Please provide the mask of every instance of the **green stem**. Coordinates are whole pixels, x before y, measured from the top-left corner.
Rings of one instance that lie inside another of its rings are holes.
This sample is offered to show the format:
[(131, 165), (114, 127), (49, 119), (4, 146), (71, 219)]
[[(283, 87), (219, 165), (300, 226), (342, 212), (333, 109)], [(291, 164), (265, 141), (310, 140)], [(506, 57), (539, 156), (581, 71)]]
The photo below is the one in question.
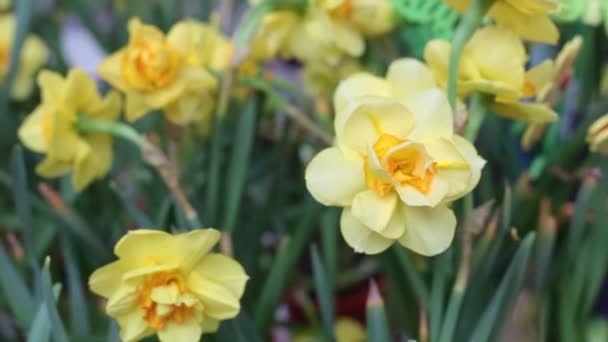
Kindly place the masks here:
[(480, 25), (486, 13), (495, 0), (474, 0), (462, 18), (460, 23), (457, 28), (454, 37), (451, 47), (449, 63), (448, 82), (448, 97), (452, 110), (456, 111), (457, 85), (457, 79), (460, 60), (463, 48), (469, 39)]
[(488, 108), (493, 98), (489, 95), (478, 93), (472, 95), (469, 107), (469, 112), (467, 125), (465, 129), (464, 136), (468, 141), (474, 142), (477, 136), (485, 117)]
[(144, 143), (144, 138), (132, 127), (126, 124), (119, 122), (99, 120), (88, 117), (84, 115), (80, 115), (75, 125), (77, 130), (82, 133), (104, 133), (123, 138), (133, 143), (141, 148)]

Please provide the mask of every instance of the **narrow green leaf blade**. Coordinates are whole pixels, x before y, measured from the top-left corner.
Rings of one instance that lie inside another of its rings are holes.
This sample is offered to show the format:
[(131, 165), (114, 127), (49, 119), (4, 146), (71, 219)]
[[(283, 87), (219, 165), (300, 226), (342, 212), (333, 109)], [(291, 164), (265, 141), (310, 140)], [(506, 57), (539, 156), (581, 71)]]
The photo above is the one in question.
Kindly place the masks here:
[(333, 295), (330, 283), (328, 279), (327, 274), (317, 248), (315, 244), (311, 248), (311, 261), (313, 269), (313, 278), (323, 324), (325, 338), (329, 341), (335, 341), (336, 339), (334, 335), (334, 325), (335, 319)]

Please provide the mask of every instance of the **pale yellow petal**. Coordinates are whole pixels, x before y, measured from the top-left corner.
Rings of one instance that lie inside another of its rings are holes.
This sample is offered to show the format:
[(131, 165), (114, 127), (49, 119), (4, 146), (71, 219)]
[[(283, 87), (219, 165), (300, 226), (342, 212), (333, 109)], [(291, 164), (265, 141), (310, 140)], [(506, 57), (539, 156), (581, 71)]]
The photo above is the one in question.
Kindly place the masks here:
[(198, 264), (204, 261), (205, 256), (219, 241), (221, 236), (220, 232), (214, 229), (197, 229), (189, 232), (180, 234), (175, 236), (176, 252), (180, 260), (180, 267), (184, 273), (187, 273)]
[(507, 27), (515, 32), (524, 39), (539, 42), (551, 44), (557, 44), (559, 37), (559, 32), (556, 26), (547, 15), (525, 15), (512, 6), (503, 1), (496, 1), (488, 13), (488, 15), (495, 19), (498, 24), (503, 25)]
[(204, 257), (197, 265), (195, 269), (197, 273), (217, 284), (221, 285), (231, 292), (235, 297), (239, 298), (243, 295), (247, 281), (249, 278), (240, 263), (235, 260), (220, 254), (209, 254)]
[(406, 227), (404, 235), (398, 241), (407, 248), (419, 254), (426, 256), (433, 256), (444, 252), (451, 244), (454, 237), (456, 225), (456, 218), (452, 210), (445, 206), (438, 206), (434, 208), (424, 207), (407, 207), (405, 212), (406, 222)]
[(529, 96), (531, 95), (536, 97), (539, 102), (544, 102), (548, 93), (553, 86), (553, 82), (555, 81), (556, 71), (555, 63), (552, 60), (548, 59), (530, 69), (526, 73), (525, 78), (527, 87), (531, 88), (532, 94), (524, 94)]
[(39, 87), (41, 91), (42, 102), (46, 104), (54, 104), (59, 102), (63, 97), (64, 80), (61, 75), (55, 72), (48, 70), (42, 70), (38, 75), (37, 82)]
[(220, 321), (216, 319), (206, 316), (203, 317), (202, 326), (202, 332), (205, 333), (213, 333), (217, 331), (219, 327), (220, 323)]
[(122, 62), (124, 58), (125, 49), (122, 49), (112, 54), (102, 61), (97, 70), (100, 76), (107, 82), (115, 88), (119, 89), (121, 91), (126, 92), (129, 90), (130, 86), (122, 76)]
[(340, 115), (352, 100), (364, 96), (369, 96), (390, 97), (392, 93), (389, 84), (383, 79), (368, 73), (357, 73), (340, 82), (334, 93), (334, 104), (337, 115)]
[(121, 280), (123, 275), (128, 269), (126, 265), (121, 259), (112, 263), (106, 265), (98, 269), (90, 276), (88, 284), (91, 291), (101, 296), (108, 298), (116, 292), (121, 285)]
[(19, 128), (18, 133), (19, 138), (26, 147), (36, 152), (43, 153), (47, 150), (47, 143), (43, 135), (44, 113), (45, 108), (40, 104), (23, 122)]
[(411, 96), (415, 96), (418, 92), (433, 89), (437, 87), (435, 79), (432, 73), (426, 65), (416, 59), (410, 58), (405, 58), (394, 61), (390, 65), (387, 74), (387, 80), (391, 89), (393, 98), (400, 100), (404, 100)]
[(328, 206), (350, 206), (355, 195), (365, 189), (364, 172), (363, 160), (359, 157), (355, 155), (346, 155), (338, 148), (332, 147), (322, 151), (314, 157), (307, 167), (305, 173), (305, 177), (307, 189), (316, 200), (321, 203)]
[(453, 120), (452, 111), (445, 93), (437, 89), (421, 92), (405, 100), (404, 104), (414, 116), (415, 124), (412, 131), (407, 138), (407, 139), (419, 142), (423, 142), (441, 137), (450, 138), (453, 134)]
[(409, 185), (399, 185), (395, 187), (396, 191), (403, 202), (409, 206), (413, 206), (434, 207), (445, 199), (449, 190), (448, 182), (440, 177), (435, 176), (431, 182), (431, 184), (428, 193), (423, 193), (419, 190)]
[(534, 124), (554, 122), (559, 120), (559, 116), (551, 108), (544, 104), (538, 103), (507, 102), (504, 103), (497, 102), (492, 106), (497, 115)]
[[(355, 99), (347, 107), (342, 114), (338, 114), (335, 121), (336, 141), (339, 146), (345, 146), (354, 151), (360, 153), (364, 153), (367, 149), (368, 145), (375, 143), (381, 133), (389, 134), (402, 139), (406, 139), (411, 133), (413, 128), (419, 128), (414, 124), (413, 115), (418, 114), (411, 112), (410, 108), (388, 98), (367, 96)], [(442, 113), (437, 115), (442, 118)]]
[(158, 337), (161, 342), (195, 342), (199, 341), (203, 331), (202, 326), (192, 319), (190, 319), (180, 324), (172, 323), (167, 324), (165, 328), (158, 331)]
[(388, 239), (375, 232), (356, 219), (352, 214), (350, 208), (345, 208), (342, 213), (340, 225), (343, 237), (349, 246), (351, 246), (357, 253), (372, 254), (378, 254), (389, 248), (393, 243), (395, 239)]
[(137, 308), (127, 314), (116, 317), (116, 319), (120, 327), (120, 337), (123, 342), (133, 342), (138, 341), (147, 336), (153, 334), (153, 330), (149, 328), (147, 322), (143, 320), (144, 313), (141, 309)]
[(129, 231), (125, 236), (123, 236), (115, 246), (114, 253), (120, 258), (125, 260), (131, 268), (143, 266), (164, 265), (178, 265), (178, 258), (176, 254), (176, 240), (174, 236), (166, 232), (158, 230), (138, 229)]
[(213, 318), (221, 320), (235, 317), (240, 312), (240, 305), (239, 298), (228, 288), (202, 275), (202, 274), (195, 270), (196, 271), (191, 272), (187, 280), (187, 285), (190, 291), (200, 299), (203, 305), (205, 314)]
[(356, 219), (369, 228), (378, 233), (386, 228), (394, 213), (398, 202), (398, 196), (393, 193), (381, 197), (371, 190), (360, 192), (360, 193), (354, 197), (351, 209), (351, 213)]
[(91, 77), (82, 70), (77, 68), (73, 68), (69, 72), (65, 80), (65, 85), (63, 103), (72, 110), (77, 111), (82, 111), (94, 106), (99, 101), (99, 97), (96, 86)]
[[(106, 306), (106, 313), (111, 316), (115, 317), (123, 315), (128, 314), (132, 311), (137, 309), (137, 297), (136, 288), (133, 286), (120, 284), (117, 288), (108, 299)], [(120, 278), (115, 278), (114, 281), (116, 283), (121, 283)]]

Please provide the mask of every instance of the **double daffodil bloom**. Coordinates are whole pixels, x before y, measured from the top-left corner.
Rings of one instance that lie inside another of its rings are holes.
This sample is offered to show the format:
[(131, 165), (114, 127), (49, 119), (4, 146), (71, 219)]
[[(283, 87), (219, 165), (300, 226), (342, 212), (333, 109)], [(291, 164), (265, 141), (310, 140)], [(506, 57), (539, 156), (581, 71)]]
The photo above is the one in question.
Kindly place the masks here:
[[(149, 111), (157, 109), (166, 109), (168, 114), (167, 118), (177, 123), (181, 123), (191, 117), (198, 109), (189, 95), (194, 93), (201, 94), (217, 87), (217, 80), (205, 69), (191, 64), (192, 55), (184, 53), (182, 44), (188, 39), (183, 37), (185, 31), (178, 25), (179, 33), (170, 32), (167, 37), (154, 26), (142, 24), (140, 20), (136, 18), (130, 20), (128, 26), (130, 37), (126, 47), (113, 54), (103, 61), (99, 67), (99, 73), (105, 80), (125, 94), (126, 98), (126, 115), (128, 120), (133, 121), (140, 118)], [(184, 94), (188, 99), (185, 104), (176, 103)]]
[[(183, 58), (184, 64), (189, 68), (196, 68), (200, 70), (212, 70), (220, 72), (226, 70), (233, 53), (233, 47), (231, 42), (212, 26), (196, 20), (186, 20), (177, 23), (173, 26), (167, 36), (167, 40)], [(165, 113), (168, 120), (179, 125), (194, 123), (204, 132), (209, 132), (210, 124), (217, 94), (217, 87), (215, 82), (211, 82), (203, 91), (198, 87), (189, 87), (174, 101), (164, 107)]]
[(587, 134), (586, 140), (589, 145), (590, 151), (594, 153), (600, 153), (598, 154), (608, 155), (608, 114), (605, 114), (593, 123), (590, 127)]
[[(535, 81), (543, 66), (536, 67), (526, 72), (525, 65), (527, 58), (525, 48), (521, 40), (511, 31), (507, 29), (493, 26), (489, 26), (478, 30), (464, 48), (458, 72), (458, 95), (465, 97), (474, 92), (480, 92), (490, 94), (495, 96), (493, 108), (498, 115), (531, 123), (543, 123), (555, 121), (559, 118), (549, 106), (538, 102), (522, 102), (522, 100), (536, 99), (541, 89), (536, 88)], [(429, 42), (425, 48), (425, 59), (442, 88), (447, 86), (449, 60), (451, 44), (443, 40), (434, 40)]]
[(361, 66), (355, 58), (344, 58), (334, 66), (323, 63), (308, 63), (304, 64), (301, 70), (302, 79), (307, 87), (313, 94), (322, 96), (325, 94), (332, 94), (340, 80), (344, 79), (362, 70)]
[(117, 93), (112, 92), (103, 98), (99, 96), (94, 81), (84, 72), (78, 69), (71, 69), (66, 78), (62, 78), (59, 74), (45, 70), (39, 74), (38, 83), (41, 89), (42, 102), (25, 120), (19, 129), (18, 134), (20, 139), (25, 146), (34, 151), (45, 154), (46, 158), (37, 166), (36, 170), (41, 176), (50, 178), (62, 176), (73, 170), (72, 182), (75, 189), (82, 190), (94, 180), (105, 176), (111, 167), (112, 159), (112, 137), (106, 134), (98, 133), (92, 133), (82, 134), (77, 131), (76, 124), (79, 116), (86, 116), (96, 120), (105, 121), (115, 121), (119, 116), (121, 105), (120, 97)]
[(471, 191), (477, 184), (485, 161), (479, 157), (474, 147), (462, 137), (454, 135), (452, 113), (445, 94), (436, 87), (436, 81), (425, 65), (413, 59), (401, 59), (392, 63), (385, 79), (362, 73), (351, 76), (339, 85), (334, 97), (335, 113), (336, 146), (323, 150), (311, 161), (306, 170), (306, 185), (313, 197), (323, 205), (344, 207), (341, 218), (341, 231), (346, 242), (358, 252), (373, 254), (382, 252), (396, 241), (419, 254), (430, 256), (443, 252), (452, 243), (457, 219), (448, 205)]
[[(524, 39), (543, 43), (556, 44), (559, 38), (559, 31), (548, 15), (559, 10), (559, 4), (551, 0), (495, 0), (488, 12), (488, 16), (494, 19), (499, 25), (504, 26), (512, 30)], [(474, 0), (445, 0), (446, 3), (460, 12), (465, 12)]]
[[(582, 45), (583, 41), (580, 36), (576, 36), (572, 40), (565, 44), (555, 60), (548, 59), (544, 61), (528, 73), (527, 78), (527, 86), (530, 91), (536, 93), (536, 98), (538, 102), (545, 103), (549, 105), (556, 104), (558, 92), (557, 91), (565, 81), (571, 77), (573, 65)], [(524, 150), (530, 150), (534, 144), (540, 140), (546, 128), (547, 124), (530, 124), (521, 139), (521, 145)]]
[(385, 34), (394, 28), (396, 21), (396, 17), (390, 0), (310, 0), (311, 5), (320, 7), (329, 12), (335, 19), (345, 21), (351, 24), (361, 33), (366, 36), (375, 36)]
[[(29, 34), (24, 41), (17, 72), (11, 91), (11, 98), (18, 100), (23, 100), (29, 97), (34, 87), (34, 80), (35, 74), (47, 61), (49, 53), (47, 48), (43, 41), (37, 36)], [(4, 79), (9, 69), (11, 56), (11, 48), (15, 30), (15, 17), (10, 14), (0, 15), (0, 84)]]
[(116, 244), (114, 251), (118, 260), (95, 271), (89, 279), (89, 286), (93, 292), (108, 299), (106, 312), (117, 320), (120, 326), (120, 337), (124, 342), (136, 341), (156, 333), (162, 342), (199, 342), (201, 334), (215, 332), (218, 328), (220, 321), (235, 317), (240, 311), (240, 300), (248, 278), (240, 264), (234, 260), (220, 254), (209, 253), (220, 238), (220, 233), (213, 229), (199, 229), (183, 234), (173, 235), (157, 230), (139, 230), (131, 231)]

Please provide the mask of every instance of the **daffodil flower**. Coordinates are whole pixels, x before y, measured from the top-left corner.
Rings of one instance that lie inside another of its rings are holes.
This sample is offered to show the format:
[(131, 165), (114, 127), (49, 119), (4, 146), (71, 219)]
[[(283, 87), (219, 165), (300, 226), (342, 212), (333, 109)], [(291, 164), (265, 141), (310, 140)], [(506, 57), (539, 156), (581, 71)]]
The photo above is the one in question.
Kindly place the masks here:
[(111, 167), (112, 159), (112, 138), (109, 134), (95, 133), (82, 134), (77, 131), (76, 124), (80, 116), (84, 116), (101, 121), (115, 121), (119, 116), (121, 105), (120, 96), (113, 91), (103, 98), (99, 96), (95, 83), (86, 73), (78, 69), (72, 69), (65, 79), (58, 74), (50, 71), (43, 71), (39, 74), (38, 81), (42, 95), (42, 102), (25, 120), (19, 129), (18, 134), (21, 141), (25, 146), (34, 151), (45, 154), (45, 158), (36, 168), (37, 173), (44, 177), (52, 178), (62, 176), (73, 171), (73, 186), (78, 190), (82, 190), (94, 180), (105, 176)]
[[(499, 115), (512, 119), (525, 121), (529, 123), (543, 123), (556, 121), (559, 117), (550, 107), (542, 103), (522, 100), (536, 99), (542, 89), (538, 89), (535, 84), (539, 74), (544, 73), (542, 65), (528, 71), (524, 70), (527, 57), (523, 42), (510, 30), (494, 26), (489, 26), (478, 30), (464, 48), (458, 71), (458, 92), (460, 96), (465, 97), (475, 92), (490, 94), (495, 96), (493, 110)], [(448, 66), (451, 44), (443, 40), (431, 40), (425, 48), (425, 59), (442, 88), (447, 86), (448, 72)]]
[(335, 113), (336, 146), (323, 150), (311, 161), (306, 170), (306, 186), (315, 199), (325, 205), (344, 207), (341, 218), (341, 231), (347, 243), (357, 251), (369, 254), (381, 253), (396, 241), (415, 252), (429, 256), (443, 252), (452, 243), (457, 219), (448, 205), (471, 191), (477, 184), (485, 161), (479, 157), (474, 147), (462, 137), (454, 135), (452, 113), (445, 94), (436, 87), (436, 81), (425, 65), (413, 59), (402, 59), (392, 63), (385, 79), (362, 73), (351, 76), (339, 85), (334, 97)]
[(201, 334), (217, 331), (220, 321), (235, 317), (240, 311), (240, 300), (248, 278), (240, 264), (234, 260), (220, 254), (209, 253), (220, 238), (220, 233), (213, 229), (200, 229), (177, 235), (173, 235), (157, 230), (140, 230), (131, 231), (116, 244), (114, 251), (118, 260), (95, 271), (89, 279), (89, 286), (93, 292), (107, 298), (106, 312), (117, 320), (120, 326), (120, 337), (124, 342), (136, 341), (156, 333), (162, 342), (199, 342)]
[[(528, 72), (526, 79), (528, 89), (530, 93), (535, 93), (537, 101), (543, 103), (552, 104), (556, 104), (557, 100), (558, 91), (563, 82), (571, 76), (574, 62), (582, 45), (583, 41), (580, 36), (576, 36), (565, 44), (555, 60), (547, 59), (537, 66)], [(523, 150), (530, 150), (534, 144), (539, 141), (546, 129), (547, 124), (529, 124), (526, 130), (522, 137), (521, 143)]]
[(311, 5), (320, 7), (329, 12), (332, 16), (338, 20), (345, 21), (352, 25), (365, 36), (375, 36), (385, 34), (392, 30), (396, 23), (396, 16), (390, 0), (310, 0)]
[[(500, 25), (512, 30), (518, 35), (524, 39), (543, 43), (556, 44), (559, 38), (559, 31), (548, 15), (559, 10), (559, 5), (555, 2), (551, 0), (495, 0), (488, 12), (488, 16), (492, 18)], [(444, 0), (448, 5), (461, 12), (465, 12), (474, 0)]]
[[(34, 87), (34, 82), (35, 74), (47, 61), (49, 54), (47, 47), (41, 39), (35, 35), (29, 34), (24, 41), (15, 80), (11, 90), (11, 97), (16, 100), (23, 100), (29, 97)], [(0, 15), (0, 82), (3, 81), (10, 67), (11, 50), (15, 29), (15, 17), (10, 14)]]
[[(217, 87), (217, 81), (206, 69), (189, 63), (192, 59), (192, 55), (183, 51), (184, 36), (180, 33), (169, 32), (168, 37), (154, 26), (144, 24), (136, 18), (129, 21), (129, 30), (130, 38), (127, 46), (110, 56), (101, 63), (98, 70), (101, 76), (114, 87), (124, 93), (126, 97), (126, 115), (128, 120), (133, 121), (141, 117), (151, 110), (168, 108), (168, 119), (180, 123), (184, 122), (184, 117), (189, 118), (194, 114), (190, 111), (198, 110), (197, 106), (192, 104), (192, 98), (189, 94), (206, 92)], [(185, 93), (188, 99), (185, 104), (174, 104)]]
[(594, 122), (590, 127), (587, 134), (586, 140), (589, 145), (590, 151), (594, 153), (600, 153), (598, 154), (608, 155), (608, 114), (605, 114)]

